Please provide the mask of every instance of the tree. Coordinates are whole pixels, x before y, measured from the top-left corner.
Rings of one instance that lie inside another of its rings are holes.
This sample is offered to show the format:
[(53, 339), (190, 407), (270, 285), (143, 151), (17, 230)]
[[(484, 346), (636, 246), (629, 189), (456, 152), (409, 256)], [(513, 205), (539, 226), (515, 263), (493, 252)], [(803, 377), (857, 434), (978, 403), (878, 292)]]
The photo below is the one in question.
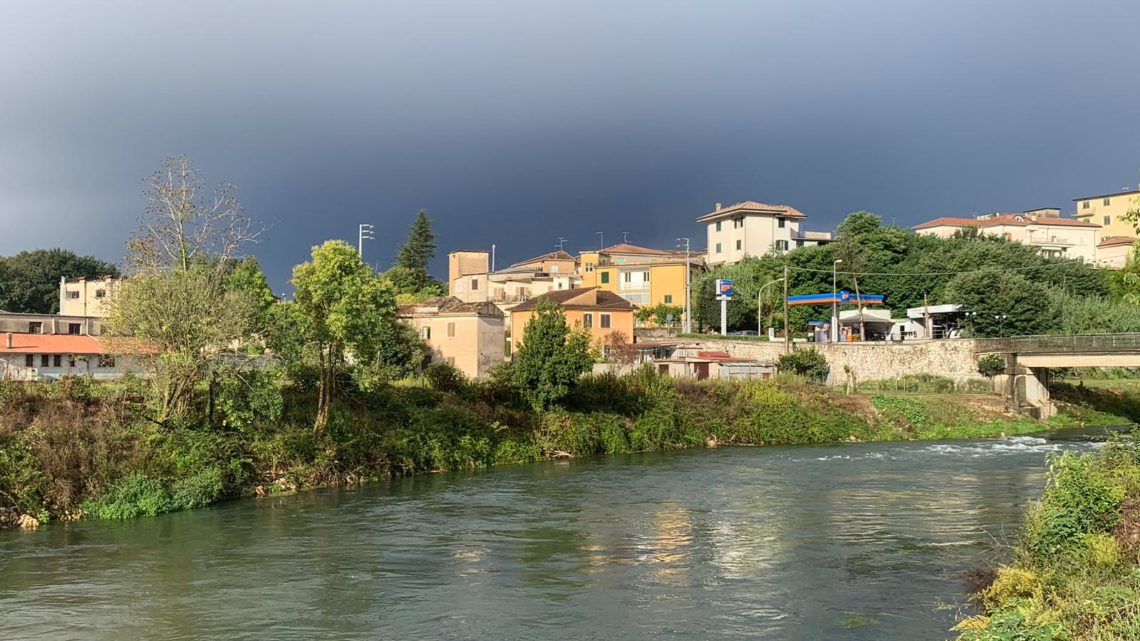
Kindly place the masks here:
[(566, 397), (584, 373), (590, 369), (595, 359), (590, 346), (590, 336), (584, 331), (571, 331), (567, 325), (562, 309), (548, 299), (540, 298), (534, 309), (534, 315), (525, 327), (523, 340), (520, 346), (512, 368), (512, 382), (514, 386), (536, 411), (547, 409)]
[(336, 371), (345, 366), (350, 356), (353, 363), (376, 363), (383, 346), (381, 336), (397, 322), (394, 295), (389, 287), (362, 261), (354, 248), (342, 241), (328, 241), (313, 248), (311, 260), (294, 268), (292, 282), (295, 288), (295, 299), (283, 317), (294, 326), (290, 329), (296, 336), (294, 355), (308, 353), (315, 357), (319, 371), (317, 411), (313, 429), (321, 435), (325, 432), (336, 390)]
[(232, 344), (248, 339), (251, 329), (251, 319), (257, 312), (256, 301), (245, 293), (226, 289), (224, 281), (206, 266), (185, 271), (178, 270), (126, 279), (112, 300), (110, 315), (106, 320), (106, 330), (111, 344), (117, 351), (137, 354), (147, 371), (157, 404), (156, 423), (165, 424), (169, 419), (185, 417), (192, 406), (196, 387), (201, 382), (213, 383), (220, 370), (235, 362), (225, 356)]
[(977, 359), (977, 371), (984, 376), (991, 378), (1004, 372), (1006, 368), (1005, 358), (999, 354), (987, 354)]
[(396, 263), (396, 267), (407, 270), (411, 285), (417, 291), (429, 285), (433, 282), (428, 271), (430, 262), (436, 252), (435, 237), (425, 210), (420, 210), (412, 224), (407, 239), (398, 252)]
[(205, 180), (185, 157), (170, 157), (165, 160), (162, 167), (147, 179), (147, 207), (134, 234), (128, 242), (131, 263), (137, 271), (189, 271), (194, 264), (208, 263), (223, 270), (245, 245), (256, 242), (265, 229), (246, 215), (236, 195), (236, 186), (226, 183), (218, 185), (209, 196), (205, 192)]
[(277, 297), (273, 293), (256, 258), (251, 255), (234, 262), (226, 278), (226, 290), (240, 294), (247, 299), (253, 309), (249, 317), (248, 332), (250, 336), (257, 334), (265, 329), (270, 322), (269, 310), (277, 301)]
[(946, 298), (973, 312), (969, 322), (973, 335), (982, 337), (1041, 334), (1054, 329), (1056, 320), (1050, 312), (1050, 301), (1047, 288), (1016, 273), (993, 270), (977, 272), (967, 272), (956, 277), (947, 285)]
[(69, 250), (56, 249), (25, 251), (10, 257), (0, 257), (0, 309), (11, 312), (26, 313), (55, 314), (59, 312), (60, 279), (117, 277), (121, 274), (116, 266), (91, 256), (80, 256)]

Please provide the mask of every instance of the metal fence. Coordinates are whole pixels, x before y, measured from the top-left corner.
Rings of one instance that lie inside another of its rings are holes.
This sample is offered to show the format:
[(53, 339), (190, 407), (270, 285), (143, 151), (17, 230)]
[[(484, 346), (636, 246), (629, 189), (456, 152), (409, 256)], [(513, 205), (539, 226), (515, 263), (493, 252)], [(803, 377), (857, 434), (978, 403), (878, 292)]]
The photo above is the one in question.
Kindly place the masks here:
[(1016, 337), (975, 339), (975, 353), (1012, 353), (1025, 354), (1110, 353), (1132, 351), (1140, 351), (1140, 333), (1121, 333), (1117, 334), (1014, 336)]

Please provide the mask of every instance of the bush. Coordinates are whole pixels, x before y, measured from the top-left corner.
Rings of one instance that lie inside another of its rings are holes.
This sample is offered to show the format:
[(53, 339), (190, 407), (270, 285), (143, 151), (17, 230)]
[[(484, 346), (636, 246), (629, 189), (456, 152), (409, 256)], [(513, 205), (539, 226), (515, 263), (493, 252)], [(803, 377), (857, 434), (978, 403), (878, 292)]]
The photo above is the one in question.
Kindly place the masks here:
[(1082, 545), (1086, 535), (1108, 533), (1119, 521), (1121, 503), (1124, 497), (1123, 491), (1112, 483), (1096, 465), (1095, 460), (1091, 455), (1077, 455), (1066, 453), (1051, 460), (1048, 485), (1041, 502), (1031, 515), (1026, 537), (1028, 550), (1042, 559), (1053, 559)]
[(824, 355), (814, 348), (804, 350), (798, 350), (779, 356), (778, 367), (781, 372), (789, 372), (815, 381), (822, 382), (826, 379), (829, 372), (829, 367)]
[(1004, 372), (1006, 368), (1005, 358), (999, 354), (987, 354), (977, 359), (977, 371), (984, 376), (991, 378)]
[(170, 511), (173, 505), (170, 493), (159, 480), (140, 474), (133, 474), (107, 487), (99, 498), (85, 502), (83, 508), (86, 513), (97, 518), (110, 519), (128, 519), (146, 515), (151, 516)]
[(467, 387), (467, 378), (459, 369), (448, 363), (442, 362), (433, 362), (425, 368), (423, 374), (433, 389), (447, 393), (462, 393)]

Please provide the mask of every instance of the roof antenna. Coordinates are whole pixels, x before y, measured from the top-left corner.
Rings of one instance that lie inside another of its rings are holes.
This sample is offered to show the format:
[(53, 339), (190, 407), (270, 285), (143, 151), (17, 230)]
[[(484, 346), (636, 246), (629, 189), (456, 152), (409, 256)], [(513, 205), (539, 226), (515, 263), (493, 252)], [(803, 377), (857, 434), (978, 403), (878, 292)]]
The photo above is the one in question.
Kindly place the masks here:
[(629, 232), (624, 231), (622, 232), (623, 236), (623, 243), (628, 243), (628, 238)]
[(566, 240), (566, 238), (560, 237), (559, 236), (557, 246), (559, 251), (564, 251), (563, 245)]

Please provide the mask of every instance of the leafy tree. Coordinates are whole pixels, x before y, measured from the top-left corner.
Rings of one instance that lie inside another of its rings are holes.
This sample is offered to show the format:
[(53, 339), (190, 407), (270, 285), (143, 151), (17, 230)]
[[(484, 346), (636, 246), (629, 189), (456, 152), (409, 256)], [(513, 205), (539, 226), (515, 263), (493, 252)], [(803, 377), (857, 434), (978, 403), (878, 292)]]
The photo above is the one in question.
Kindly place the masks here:
[(534, 315), (525, 327), (523, 340), (516, 355), (512, 369), (512, 381), (514, 386), (535, 410), (547, 409), (566, 397), (584, 373), (590, 369), (594, 361), (589, 335), (583, 331), (571, 331), (567, 325), (562, 309), (552, 302), (543, 298), (536, 304)]
[(436, 252), (435, 236), (425, 210), (420, 210), (413, 222), (406, 241), (397, 254), (396, 267), (407, 270), (408, 276), (411, 280), (410, 284), (416, 291), (431, 284), (432, 280), (428, 271), (430, 262)]
[(71, 279), (84, 278), (93, 279), (107, 276), (118, 277), (120, 273), (118, 268), (114, 265), (90, 256), (79, 256), (70, 250), (56, 249), (25, 251), (10, 257), (0, 257), (0, 309), (10, 312), (52, 314), (59, 313), (59, 300), (60, 280), (64, 277)]
[(256, 258), (251, 255), (235, 262), (226, 278), (226, 289), (244, 296), (254, 308), (249, 320), (248, 334), (252, 336), (264, 330), (270, 321), (269, 314), (269, 309), (277, 302), (277, 298), (273, 293)]
[(1017, 273), (991, 270), (960, 274), (948, 284), (946, 296), (974, 313), (969, 322), (973, 334), (981, 337), (1040, 334), (1045, 333), (1055, 328), (1055, 319), (1050, 312), (1050, 302), (1047, 288)]
[(309, 355), (315, 357), (319, 372), (317, 412), (313, 429), (320, 434), (325, 433), (336, 388), (336, 372), (346, 365), (349, 355), (356, 363), (375, 363), (382, 349), (381, 335), (396, 322), (396, 307), (392, 291), (360, 258), (354, 248), (342, 241), (328, 241), (313, 248), (311, 260), (294, 268), (292, 281), (295, 288), (295, 301), (288, 305), (291, 311), (280, 313), (283, 320), (293, 324), (294, 339), (285, 354), (294, 357)]

